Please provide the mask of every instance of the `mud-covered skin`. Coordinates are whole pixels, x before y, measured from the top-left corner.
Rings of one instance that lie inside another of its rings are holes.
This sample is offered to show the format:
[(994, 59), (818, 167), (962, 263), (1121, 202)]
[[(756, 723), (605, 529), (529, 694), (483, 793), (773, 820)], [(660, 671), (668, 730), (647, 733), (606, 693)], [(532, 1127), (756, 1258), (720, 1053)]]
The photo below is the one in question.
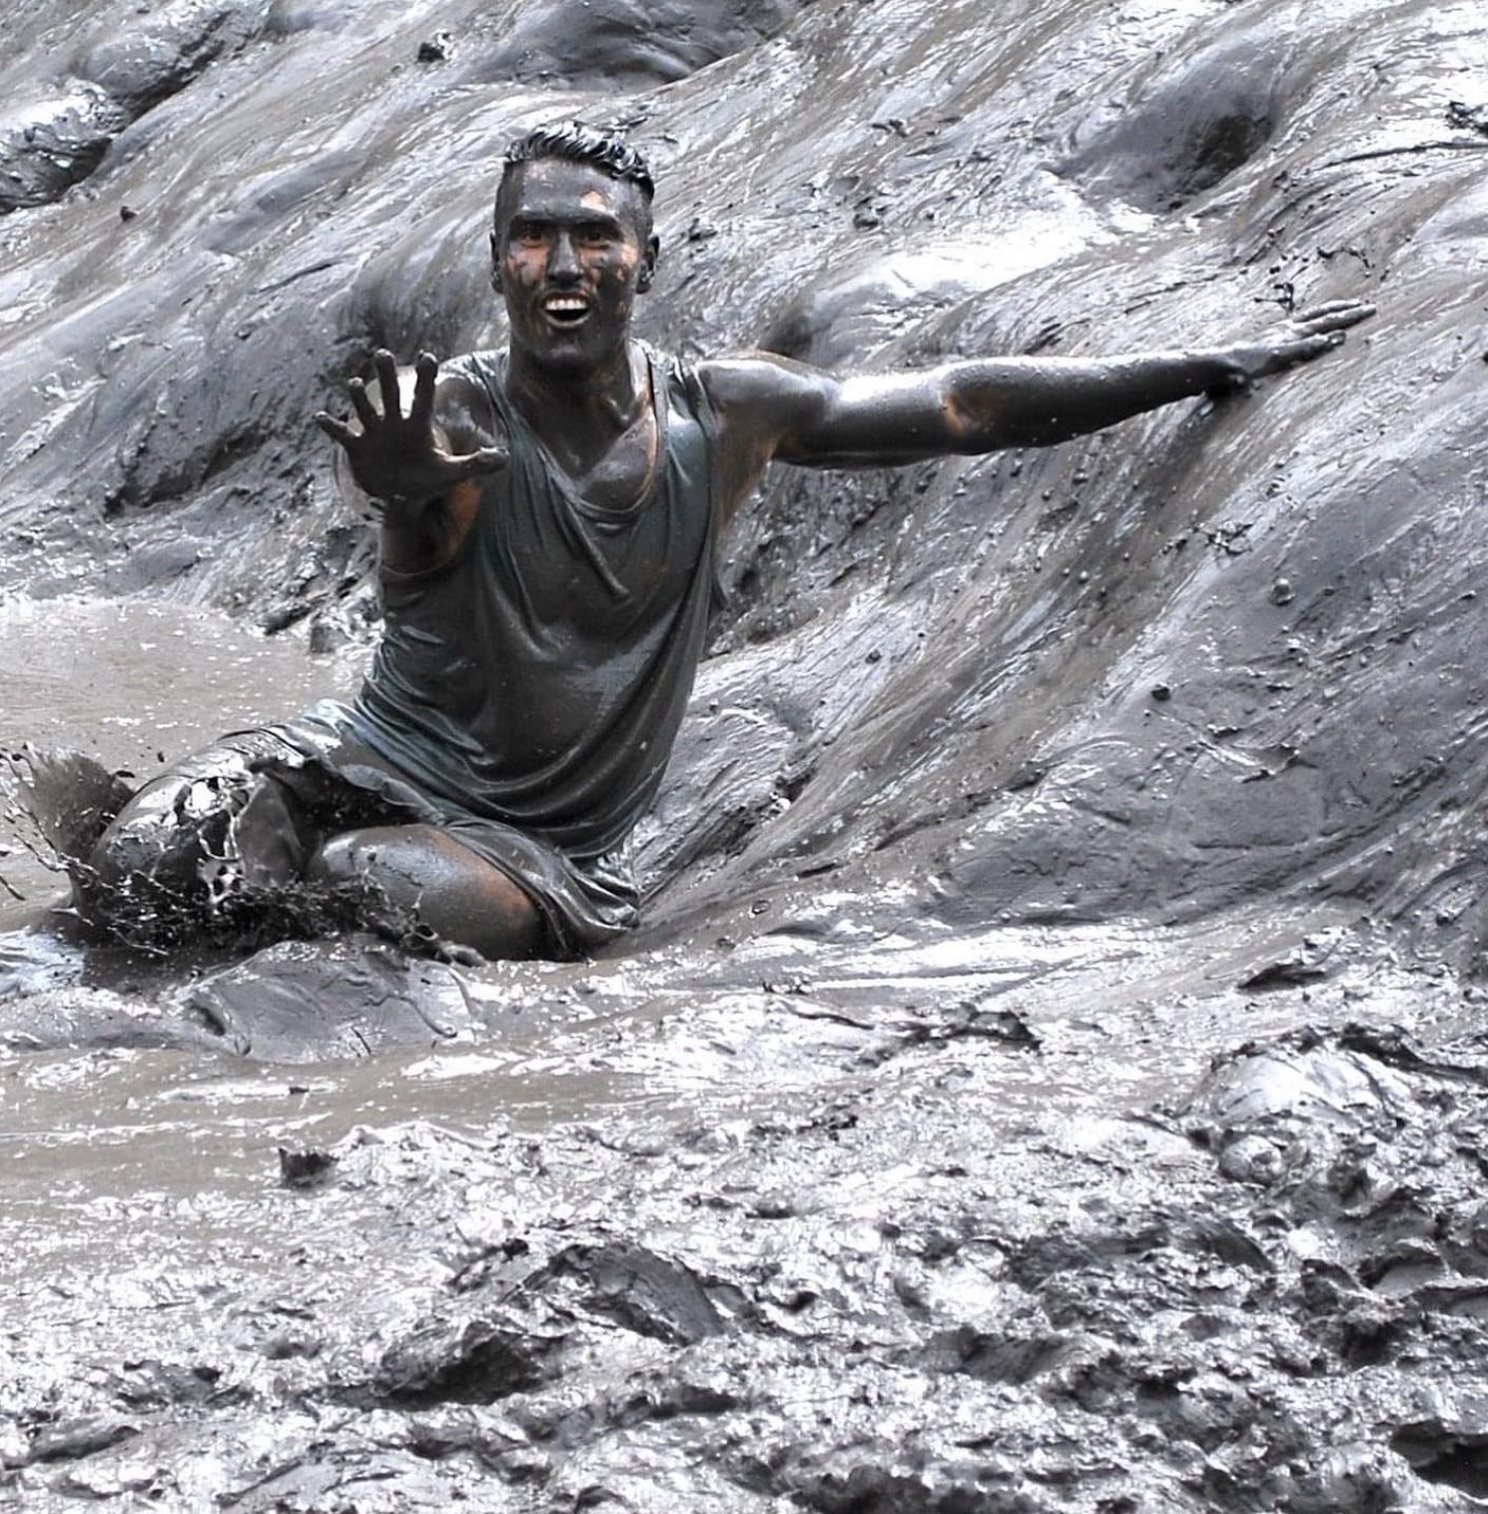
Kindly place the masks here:
[[(1049, 446), (1200, 394), (1225, 395), (1320, 357), (1374, 310), (1362, 301), (1335, 301), (1294, 317), (1272, 337), (1217, 348), (1130, 354), (1088, 361), (1054, 358), (966, 360), (925, 369), (845, 377), (774, 355), (740, 356), (698, 364), (695, 380), (709, 401), (709, 506), (725, 524), (775, 461), (810, 467), (896, 465), (958, 454), (980, 455), (1015, 446)], [(652, 286), (660, 246), (652, 228), (650, 176), (637, 158), (638, 183), (602, 157), (587, 161), (562, 154), (563, 142), (528, 138), (506, 160), (492, 220), (490, 282), (504, 302), (509, 334), (501, 380), (506, 398), (589, 508), (624, 510), (647, 499), (663, 443), (647, 360), (630, 337), (636, 299)], [(380, 405), (357, 379), (349, 385), (352, 420), (316, 413), (357, 487), (381, 509), (384, 575), (419, 579), (456, 563), (481, 512), (494, 509), (487, 480), (510, 465), (503, 425), (480, 425), (463, 375), (440, 383), (434, 357), (419, 355), (406, 414), (393, 355), (381, 348), (374, 355)], [(510, 880), (459, 842), (422, 827), (327, 837), (303, 876), (344, 886), (363, 883), (417, 911), (433, 932), (495, 960), (538, 955), (542, 928), (521, 874)], [(562, 683), (555, 677), (502, 704), (507, 723), (550, 719)], [(583, 650), (598, 679), (623, 675), (630, 648), (619, 641)], [(673, 733), (622, 736), (616, 725), (614, 760), (654, 740), (667, 760)], [(622, 142), (592, 136), (568, 142), (570, 153), (626, 152)], [(100, 842), (96, 871), (105, 872), (132, 808)], [(423, 716), (400, 733), (419, 739)], [(691, 686), (696, 652), (685, 668), (684, 691)], [(494, 683), (504, 670), (493, 660), (488, 675)]]

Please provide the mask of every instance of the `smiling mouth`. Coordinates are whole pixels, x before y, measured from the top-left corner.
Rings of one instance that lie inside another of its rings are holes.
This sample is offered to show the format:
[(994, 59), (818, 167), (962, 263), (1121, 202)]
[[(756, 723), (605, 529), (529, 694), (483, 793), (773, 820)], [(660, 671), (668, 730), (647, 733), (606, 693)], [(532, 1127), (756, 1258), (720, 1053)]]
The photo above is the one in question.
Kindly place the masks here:
[(584, 320), (589, 310), (588, 302), (580, 296), (570, 295), (550, 295), (543, 301), (542, 308), (546, 316), (555, 323), (564, 326), (575, 326)]

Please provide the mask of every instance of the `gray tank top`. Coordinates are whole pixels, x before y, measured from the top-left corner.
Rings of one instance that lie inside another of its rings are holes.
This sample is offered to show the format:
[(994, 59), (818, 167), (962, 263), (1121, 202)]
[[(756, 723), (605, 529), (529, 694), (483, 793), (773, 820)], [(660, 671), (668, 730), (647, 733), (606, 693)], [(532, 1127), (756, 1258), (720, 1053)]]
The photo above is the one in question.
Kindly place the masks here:
[(503, 392), (504, 353), (478, 353), (453, 362), (485, 387), (507, 435), (511, 462), (487, 480), (476, 520), (454, 561), (426, 575), (383, 575), (385, 627), (369, 673), (341, 727), (426, 789), (471, 813), (537, 835), (576, 858), (597, 857), (619, 846), (655, 796), (686, 706), (704, 642), (714, 585), (714, 415), (690, 368), (647, 351), (660, 431), (659, 461), (650, 488), (630, 506), (613, 510), (586, 502)]

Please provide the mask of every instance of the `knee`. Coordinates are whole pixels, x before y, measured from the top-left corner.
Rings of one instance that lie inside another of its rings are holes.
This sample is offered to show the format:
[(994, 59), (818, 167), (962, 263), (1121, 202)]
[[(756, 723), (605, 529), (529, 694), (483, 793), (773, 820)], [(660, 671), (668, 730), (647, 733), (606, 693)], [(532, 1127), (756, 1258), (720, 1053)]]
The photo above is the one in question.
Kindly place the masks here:
[(176, 785), (138, 795), (106, 829), (87, 855), (69, 867), (74, 907), (87, 927), (111, 931), (129, 942), (169, 939), (179, 923), (191, 919), (201, 895), (202, 834), (199, 827), (185, 825), (176, 807)]
[(174, 880), (184, 883), (195, 876), (200, 861), (207, 817), (201, 815), (189, 825), (183, 815), (183, 786), (172, 783), (152, 786), (140, 792), (99, 837), (87, 859), (87, 870), (93, 881), (106, 888), (117, 889), (132, 878), (147, 877), (163, 882)]
[(239, 753), (211, 751), (189, 761), (141, 789), (107, 828), (73, 876), (80, 902), (107, 911), (133, 900), (172, 903), (184, 909), (215, 908), (238, 893), (287, 883), (297, 876), (305, 851), (300, 825), (279, 785), (266, 775), (253, 772)]
[(309, 883), (323, 885), (340, 885), (364, 881), (369, 866), (375, 859), (375, 851), (371, 857), (354, 833), (344, 833), (324, 839), (311, 853), (305, 864), (304, 875)]
[(376, 929), (399, 935), (431, 933), (440, 940), (471, 947), (490, 959), (529, 957), (540, 950), (544, 931), (533, 899), (505, 874), (446, 835), (429, 827), (375, 828), (342, 833), (323, 841), (306, 865), (306, 880), (323, 887), (354, 890), (366, 922)]

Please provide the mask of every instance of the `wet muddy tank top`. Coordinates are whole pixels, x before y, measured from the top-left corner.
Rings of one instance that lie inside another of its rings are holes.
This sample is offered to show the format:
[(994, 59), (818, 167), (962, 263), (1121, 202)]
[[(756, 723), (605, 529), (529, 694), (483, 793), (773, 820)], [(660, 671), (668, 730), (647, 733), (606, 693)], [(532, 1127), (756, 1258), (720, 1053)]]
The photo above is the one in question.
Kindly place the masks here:
[(687, 703), (704, 642), (714, 584), (714, 415), (693, 374), (678, 362), (647, 352), (659, 429), (658, 463), (644, 495), (623, 509), (587, 503), (504, 393), (504, 354), (480, 352), (452, 362), (484, 386), (507, 436), (510, 464), (487, 479), (477, 517), (455, 560), (430, 574), (383, 577), (385, 627), (369, 673), (342, 727), (426, 789), (474, 814), (536, 834), (576, 858), (596, 857), (617, 847), (639, 819), (658, 788)]

